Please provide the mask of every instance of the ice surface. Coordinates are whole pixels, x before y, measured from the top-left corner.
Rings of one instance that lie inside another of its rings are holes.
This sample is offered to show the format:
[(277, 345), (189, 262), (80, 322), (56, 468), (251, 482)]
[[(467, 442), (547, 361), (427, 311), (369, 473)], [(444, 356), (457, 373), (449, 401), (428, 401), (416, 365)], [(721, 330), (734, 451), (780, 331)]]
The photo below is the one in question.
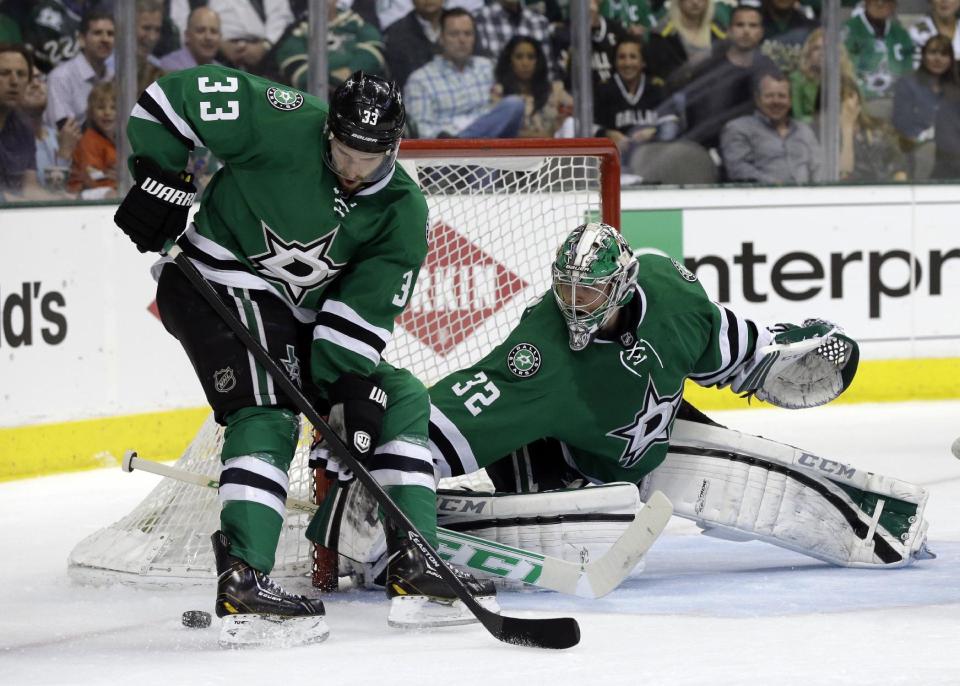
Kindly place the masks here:
[(647, 557), (647, 567), (606, 598), (590, 601), (544, 592), (502, 593), (504, 611), (523, 616), (573, 615), (580, 621), (583, 639), (575, 650), (552, 652), (501, 645), (478, 626), (408, 633), (386, 627), (386, 602), (378, 592), (354, 591), (326, 600), (331, 639), (317, 646), (279, 651), (223, 651), (217, 648), (217, 622), (209, 629), (185, 629), (179, 622), (185, 609), (212, 608), (210, 591), (143, 591), (126, 588), (92, 588), (72, 585), (66, 577), (66, 557), (76, 541), (127, 513), (156, 483), (150, 474), (123, 475), (119, 468), (0, 484), (0, 685), (9, 686), (51, 684), (219, 684), (242, 685), (437, 684), (589, 685), (597, 684), (960, 684), (960, 463), (950, 455), (950, 445), (960, 432), (960, 402), (839, 406), (792, 412), (777, 410), (711, 413), (718, 421), (875, 471), (923, 484), (932, 492), (927, 512), (930, 546), (940, 557), (901, 570), (870, 571), (833, 568), (806, 557), (759, 543), (733, 543), (700, 536), (693, 524), (675, 519)]

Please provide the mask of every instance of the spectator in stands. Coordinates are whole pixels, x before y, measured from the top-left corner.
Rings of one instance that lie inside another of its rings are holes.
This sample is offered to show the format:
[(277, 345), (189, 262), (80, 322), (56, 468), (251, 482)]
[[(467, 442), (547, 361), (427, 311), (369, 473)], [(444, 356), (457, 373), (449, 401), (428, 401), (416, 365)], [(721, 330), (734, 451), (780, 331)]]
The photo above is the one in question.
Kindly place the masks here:
[(464, 9), (445, 10), (441, 18), (440, 53), (430, 62), (411, 74), (404, 92), (408, 117), (412, 119), (421, 138), (450, 137), (477, 138), (514, 137), (519, 133), (524, 118), (525, 104), (521, 96), (507, 95), (494, 105), (491, 98), (494, 83), (492, 62), (488, 58), (474, 55), (475, 29), (473, 17)]
[(432, 60), (438, 49), (438, 42), (440, 30), (440, 19), (444, 4), (443, 0), (413, 0), (414, 9), (392, 24), (385, 32), (386, 59), (391, 75), (398, 88), (403, 89), (411, 73)]
[[(336, 0), (327, 0), (328, 16), (328, 41), (327, 52), (329, 75), (329, 85), (331, 92), (357, 70), (376, 75), (385, 75), (386, 69), (381, 38), (376, 28), (367, 23), (356, 13), (351, 10), (338, 11)], [(303, 14), (278, 42), (274, 57), (283, 80), (302, 90), (306, 90), (308, 84), (309, 40), (308, 15)]]
[(931, 178), (941, 180), (949, 180), (956, 181), (960, 180), (960, 87), (950, 84), (946, 89), (935, 119), (935, 162)]
[(91, 12), (84, 16), (80, 25), (80, 53), (68, 61), (55, 68), (48, 77), (48, 104), (44, 120), (47, 125), (55, 125), (72, 117), (82, 125), (85, 119), (89, 94), (94, 85), (113, 78), (114, 21), (111, 15), (101, 12)]
[(934, 125), (938, 110), (945, 93), (951, 85), (959, 85), (956, 64), (950, 37), (935, 34), (927, 42), (922, 51), (921, 63), (917, 70), (900, 78), (894, 88), (892, 123), (900, 137), (901, 147), (907, 152), (912, 179), (921, 180), (928, 178), (933, 164), (935, 131)]
[(809, 34), (818, 26), (817, 22), (809, 18), (796, 6), (796, 0), (761, 0), (764, 18), (764, 33), (763, 52), (774, 61), (781, 70), (787, 73), (795, 68), (803, 45)]
[(912, 69), (913, 44), (909, 34), (896, 18), (896, 0), (864, 0), (863, 6), (855, 9), (844, 27), (844, 42), (853, 64), (862, 92), (867, 100), (892, 98), (893, 86), (897, 78)]
[[(643, 38), (652, 33), (657, 25), (657, 13), (647, 0), (602, 0), (599, 9), (600, 14), (608, 19), (613, 19), (623, 26), (630, 35)], [(659, 9), (662, 9), (662, 3), (659, 3)]]
[(668, 82), (671, 76), (677, 69), (686, 65), (690, 68), (710, 57), (714, 44), (726, 38), (726, 32), (713, 20), (715, 5), (713, 0), (679, 0), (670, 4), (669, 12), (659, 32), (649, 35), (646, 54), (648, 74), (655, 79)]
[[(590, 0), (591, 41), (592, 45), (591, 66), (594, 88), (607, 81), (613, 76), (616, 48), (619, 41), (629, 35), (624, 27), (616, 20), (603, 17), (599, 11), (600, 0)], [(561, 71), (566, 74), (564, 79), (569, 89), (571, 58), (570, 51), (571, 37), (569, 21), (563, 28), (554, 32), (554, 53), (558, 55), (558, 63)]]
[(154, 81), (165, 73), (159, 66), (159, 59), (152, 54), (155, 47), (160, 39), (163, 20), (163, 0), (136, 0), (136, 10), (135, 21), (137, 33), (137, 74), (138, 93), (142, 91)]
[[(820, 87), (823, 55), (823, 28), (816, 28), (808, 36), (801, 50), (798, 67), (790, 73), (792, 110), (793, 119), (807, 123), (812, 121), (816, 108), (816, 103)], [(854, 69), (844, 46), (840, 44), (840, 55), (841, 75), (855, 81)]]
[(477, 36), (480, 48), (496, 60), (513, 35), (525, 35), (537, 39), (543, 48), (547, 60), (548, 74), (552, 77), (556, 73), (550, 45), (551, 33), (550, 25), (546, 17), (523, 6), (522, 0), (495, 0), (490, 4), (484, 7), (475, 14)]
[(221, 51), (224, 57), (232, 66), (245, 71), (262, 72), (261, 63), (266, 55), (294, 21), (288, 0), (209, 0), (208, 6), (220, 16), (222, 36)]
[(910, 27), (909, 32), (914, 45), (914, 68), (919, 67), (921, 60), (921, 53), (928, 40), (938, 34), (945, 36), (951, 42), (954, 56), (960, 55), (960, 18), (958, 14), (960, 10), (960, 0), (929, 0), (930, 6), (930, 12)]
[(24, 42), (29, 46), (33, 53), (36, 67), (46, 75), (57, 66), (75, 57), (80, 50), (79, 38), (81, 19), (85, 12), (94, 7), (96, 3), (83, 0), (41, 0), (34, 3), (23, 29)]
[(660, 110), (666, 96), (662, 87), (652, 82), (645, 73), (642, 42), (638, 37), (631, 36), (622, 40), (617, 47), (615, 67), (616, 71), (611, 80), (597, 89), (594, 104), (595, 121), (605, 136), (616, 142), (623, 158), (627, 157), (627, 150), (633, 146), (653, 140), (668, 141), (676, 137), (678, 123), (676, 114)]
[(45, 199), (50, 197), (38, 182), (36, 171), (36, 147), (32, 128), (20, 110), (25, 89), (31, 78), (33, 69), (31, 56), (24, 44), (0, 44), (0, 200), (20, 200)]
[(159, 62), (159, 67), (165, 71), (175, 71), (185, 69), (204, 64), (217, 64), (215, 57), (219, 51), (221, 42), (220, 21), (216, 12), (206, 7), (198, 7), (190, 13), (184, 33), (183, 38), (184, 47), (162, 57)]
[(791, 119), (790, 83), (786, 77), (778, 73), (762, 74), (756, 89), (756, 111), (728, 122), (721, 131), (721, 155), (728, 180), (744, 181), (775, 185), (808, 183), (822, 180), (822, 160), (820, 146), (812, 129), (806, 124)]
[(896, 134), (886, 122), (868, 114), (863, 107), (863, 100), (857, 83), (842, 77), (841, 85), (839, 176), (841, 180), (871, 183), (907, 180), (907, 162), (896, 141)]
[(36, 147), (36, 171), (38, 182), (50, 192), (65, 195), (66, 184), (75, 149), (82, 134), (79, 124), (72, 118), (68, 119), (59, 130), (43, 123), (43, 114), (47, 104), (47, 93), (45, 76), (35, 69), (33, 77), (27, 86), (22, 101), (22, 110), (33, 131)]
[(116, 174), (117, 158), (115, 142), (116, 132), (116, 91), (112, 81), (96, 84), (90, 91), (87, 118), (88, 124), (78, 144), (74, 153), (70, 176), (67, 187), (70, 192), (80, 192), (82, 197), (90, 199), (116, 196), (117, 186)]
[(685, 128), (683, 138), (696, 142), (708, 149), (719, 146), (719, 135), (722, 128), (728, 121), (752, 112), (754, 106), (753, 87), (759, 74), (778, 71), (772, 61), (760, 53), (759, 46), (763, 37), (762, 16), (758, 5), (741, 4), (734, 10), (728, 35), (729, 41), (719, 44), (712, 57), (695, 66), (685, 87), (677, 94), (678, 106), (684, 113)]
[(523, 98), (525, 105), (524, 118), (518, 137), (553, 137), (564, 121), (572, 113), (573, 103), (572, 98), (564, 89), (560, 82), (550, 82), (547, 75), (546, 57), (538, 40), (528, 36), (515, 35), (506, 45), (498, 58), (494, 72), (496, 82), (494, 86), (493, 102), (499, 102), (504, 96), (517, 95)]
[[(0, 11), (0, 43), (22, 43), (23, 39), (21, 30), (19, 25), (13, 17), (9, 16), (4, 12)], [(0, 9), (3, 9), (1, 5)]]

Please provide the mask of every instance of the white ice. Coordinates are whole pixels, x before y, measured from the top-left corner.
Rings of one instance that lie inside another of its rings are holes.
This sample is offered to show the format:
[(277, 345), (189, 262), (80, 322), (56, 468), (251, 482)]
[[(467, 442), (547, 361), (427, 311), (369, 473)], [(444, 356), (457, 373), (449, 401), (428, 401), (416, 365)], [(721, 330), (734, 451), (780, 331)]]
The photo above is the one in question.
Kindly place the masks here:
[(557, 652), (501, 645), (478, 626), (408, 633), (386, 627), (386, 604), (380, 593), (356, 591), (326, 600), (331, 639), (317, 646), (284, 650), (221, 651), (217, 646), (217, 629), (186, 629), (179, 624), (182, 610), (213, 607), (210, 591), (149, 591), (75, 586), (67, 580), (65, 560), (76, 541), (124, 515), (156, 484), (153, 476), (124, 474), (113, 469), (0, 484), (0, 684), (7, 686), (54, 684), (219, 684), (244, 685), (411, 684), (653, 684), (960, 684), (960, 464), (949, 451), (960, 430), (960, 401), (840, 406), (793, 412), (778, 410), (713, 413), (718, 421), (928, 487), (929, 545), (940, 557), (898, 570), (870, 571), (835, 568), (761, 543), (733, 543), (700, 536), (692, 525), (676, 519), (648, 555), (646, 568), (604, 599), (588, 601), (545, 592), (502, 593), (504, 612), (524, 616), (572, 615), (579, 620), (583, 639), (575, 649)]

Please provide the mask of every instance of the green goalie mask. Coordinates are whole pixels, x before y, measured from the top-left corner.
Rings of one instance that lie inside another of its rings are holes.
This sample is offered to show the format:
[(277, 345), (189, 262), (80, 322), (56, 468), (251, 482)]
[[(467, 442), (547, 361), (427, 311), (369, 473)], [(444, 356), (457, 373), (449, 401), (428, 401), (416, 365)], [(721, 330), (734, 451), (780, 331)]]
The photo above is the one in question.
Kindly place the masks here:
[(559, 249), (552, 268), (553, 293), (558, 306), (567, 323), (569, 334), (569, 343), (572, 350), (582, 350), (589, 344), (598, 330), (614, 316), (618, 308), (627, 303), (632, 295), (632, 286), (636, 279), (638, 264), (629, 245), (617, 230), (606, 224), (596, 222), (579, 226), (566, 238)]

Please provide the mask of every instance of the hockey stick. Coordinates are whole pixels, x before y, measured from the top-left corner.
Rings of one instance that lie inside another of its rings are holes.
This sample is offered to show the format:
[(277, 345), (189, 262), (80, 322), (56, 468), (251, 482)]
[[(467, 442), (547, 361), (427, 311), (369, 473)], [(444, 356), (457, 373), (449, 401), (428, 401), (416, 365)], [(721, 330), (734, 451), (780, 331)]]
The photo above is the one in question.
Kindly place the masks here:
[(580, 638), (579, 625), (573, 617), (529, 619), (504, 616), (484, 608), (471, 594), (445, 561), (441, 559), (408, 518), (367, 470), (349, 451), (338, 436), (320, 416), (311, 404), (268, 353), (224, 303), (216, 292), (177, 245), (172, 243), (165, 247), (166, 254), (171, 257), (187, 278), (254, 357), (267, 371), (277, 385), (281, 387), (296, 407), (323, 436), (331, 452), (341, 463), (349, 468), (377, 502), (387, 517), (420, 551), (429, 567), (433, 567), (456, 595), (488, 631), (498, 640), (512, 644), (555, 649), (569, 648), (577, 644)]
[[(668, 522), (672, 512), (672, 504), (661, 492), (655, 491), (622, 535), (600, 559), (587, 563), (575, 563), (467, 534), (438, 527), (438, 553), (444, 560), (502, 578), (521, 582), (562, 593), (593, 599), (604, 596), (619, 586), (657, 539)], [(205, 475), (141, 458), (133, 451), (127, 451), (121, 466), (124, 472), (143, 471), (216, 490), (220, 482)], [(285, 502), (289, 509), (313, 515), (319, 507), (313, 503), (289, 497)]]

